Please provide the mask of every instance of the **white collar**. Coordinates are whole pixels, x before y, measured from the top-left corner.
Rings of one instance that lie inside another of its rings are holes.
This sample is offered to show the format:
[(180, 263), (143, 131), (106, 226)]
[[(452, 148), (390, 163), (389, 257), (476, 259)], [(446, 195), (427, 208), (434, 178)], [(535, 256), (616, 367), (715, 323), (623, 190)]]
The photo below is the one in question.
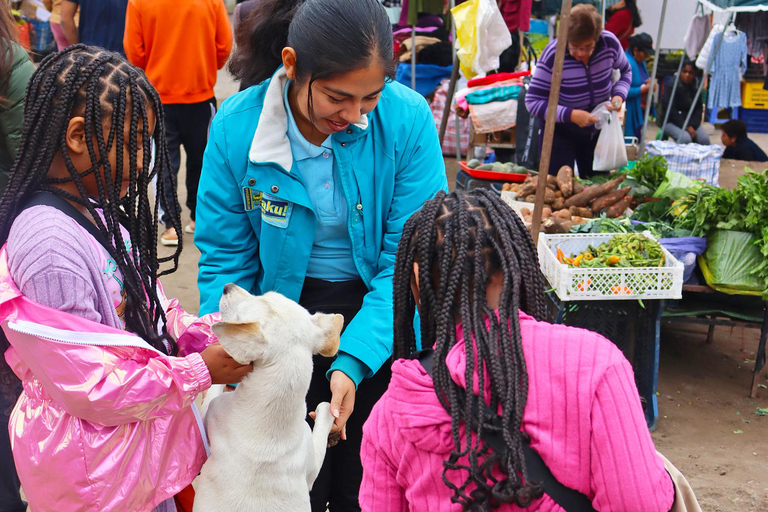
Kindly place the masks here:
[[(284, 67), (280, 67), (273, 76), (265, 94), (264, 102), (258, 125), (253, 138), (249, 153), (249, 159), (252, 163), (273, 162), (283, 167), (286, 171), (290, 172), (293, 164), (290, 142), (287, 136), (288, 123), (287, 116), (283, 100), (285, 88), (289, 81)], [(362, 130), (366, 130), (369, 125), (367, 115), (362, 115), (355, 126)]]

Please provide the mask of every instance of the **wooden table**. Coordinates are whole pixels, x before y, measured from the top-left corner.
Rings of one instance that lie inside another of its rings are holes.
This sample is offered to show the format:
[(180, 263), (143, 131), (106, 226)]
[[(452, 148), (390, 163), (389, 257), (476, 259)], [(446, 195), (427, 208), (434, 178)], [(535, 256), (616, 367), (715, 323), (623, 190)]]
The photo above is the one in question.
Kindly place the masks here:
[[(754, 302), (754, 310), (762, 310), (762, 322), (752, 321), (728, 315), (726, 312), (709, 312), (701, 314), (688, 316), (667, 316), (662, 319), (666, 323), (680, 323), (708, 325), (707, 344), (712, 343), (715, 326), (724, 326), (761, 327), (760, 335), (753, 373), (753, 379), (750, 391), (750, 398), (756, 397), (762, 374), (766, 366), (766, 340), (768, 336), (768, 302), (757, 296), (752, 297), (741, 295), (742, 299), (748, 297), (753, 300), (746, 299), (750, 302)], [(689, 297), (699, 294), (711, 300), (717, 294), (727, 296), (705, 285), (683, 285), (683, 293)], [(680, 302), (685, 303), (685, 298)]]

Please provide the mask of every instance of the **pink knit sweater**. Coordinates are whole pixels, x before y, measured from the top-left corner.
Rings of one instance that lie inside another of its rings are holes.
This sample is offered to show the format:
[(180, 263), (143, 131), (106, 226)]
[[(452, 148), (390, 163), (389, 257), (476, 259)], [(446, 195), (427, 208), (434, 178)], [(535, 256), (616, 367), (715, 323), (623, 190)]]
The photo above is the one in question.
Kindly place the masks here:
[[(531, 444), (560, 482), (588, 496), (599, 512), (667, 512), (675, 501), (673, 484), (656, 452), (645, 423), (630, 364), (613, 344), (596, 334), (586, 330), (539, 322), (521, 312), (520, 321), (524, 352), (529, 379), (529, 391), (521, 428), (531, 436)], [(393, 363), (390, 387), (374, 408), (364, 427), (361, 454), (364, 471), (359, 502), (364, 512), (436, 511), (460, 511), (461, 507), (450, 500), (452, 493), (442, 480), (443, 463), (453, 447), (450, 418), (437, 399), (431, 379), (417, 360), (401, 360)], [(461, 340), (450, 352), (447, 361), (454, 380), (466, 387), (464, 347)], [(554, 512), (563, 510), (545, 495), (525, 511)], [(463, 483), (466, 474), (448, 476), (457, 484)], [(515, 511), (518, 507), (506, 506), (499, 511)]]

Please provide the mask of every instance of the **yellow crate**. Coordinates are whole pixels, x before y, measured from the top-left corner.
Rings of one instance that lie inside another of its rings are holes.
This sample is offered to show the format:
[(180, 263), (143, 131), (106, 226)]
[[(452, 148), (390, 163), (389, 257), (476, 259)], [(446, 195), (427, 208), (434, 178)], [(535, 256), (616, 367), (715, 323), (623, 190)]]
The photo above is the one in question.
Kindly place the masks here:
[(748, 109), (768, 109), (768, 90), (763, 89), (763, 82), (753, 81), (747, 81), (742, 83), (742, 107)]

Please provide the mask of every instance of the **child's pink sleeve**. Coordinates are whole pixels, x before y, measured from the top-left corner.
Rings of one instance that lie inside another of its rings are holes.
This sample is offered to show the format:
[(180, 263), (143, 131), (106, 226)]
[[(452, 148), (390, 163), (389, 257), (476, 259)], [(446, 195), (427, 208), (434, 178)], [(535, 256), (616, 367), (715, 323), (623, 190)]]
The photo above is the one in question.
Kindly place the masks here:
[(199, 317), (185, 312), (181, 307), (177, 299), (173, 299), (168, 302), (166, 309), (167, 328), (169, 333), (177, 342), (179, 348), (178, 355), (183, 357), (189, 354), (201, 352), (210, 345), (218, 340), (212, 330), (212, 325), (220, 320), (220, 313), (213, 313)]
[(362, 512), (405, 512), (409, 510), (404, 490), (397, 480), (397, 469), (390, 456), (387, 448), (391, 445), (392, 427), (386, 419), (386, 415), (383, 409), (387, 397), (386, 393), (372, 411), (363, 428), (363, 437), (361, 447), (361, 459), (363, 467), (363, 476), (359, 496), (359, 501)]
[(592, 408), (591, 469), (592, 479), (593, 505), (600, 511), (645, 512), (668, 512), (673, 505), (675, 493), (672, 481), (665, 469), (663, 461), (658, 457), (644, 418), (631, 367), (628, 361), (624, 360), (607, 368), (596, 388)]

